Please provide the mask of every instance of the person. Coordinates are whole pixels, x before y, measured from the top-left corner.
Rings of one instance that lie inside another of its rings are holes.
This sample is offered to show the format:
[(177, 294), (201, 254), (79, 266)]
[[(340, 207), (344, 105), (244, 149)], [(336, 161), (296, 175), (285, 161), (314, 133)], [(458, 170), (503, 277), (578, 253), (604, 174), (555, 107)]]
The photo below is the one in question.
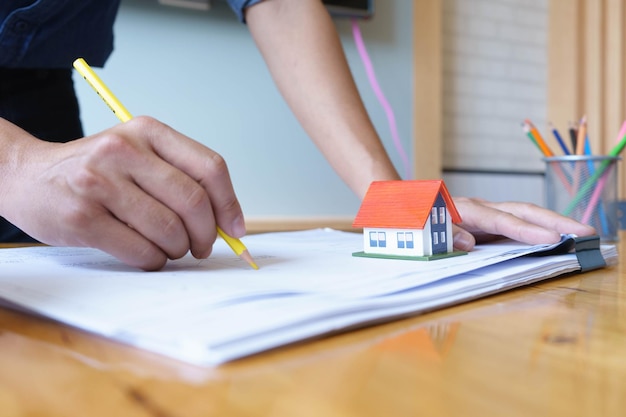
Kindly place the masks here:
[[(127, 264), (148, 270), (160, 269), (168, 259), (176, 259), (190, 251), (197, 258), (209, 257), (216, 237), (216, 224), (233, 237), (245, 236), (245, 219), (231, 182), (226, 162), (220, 155), (149, 116), (141, 116), (84, 138), (73, 86), (71, 64), (76, 57), (83, 57), (93, 66), (103, 66), (113, 49), (113, 25), (120, 0), (84, 0), (79, 3), (59, 0), (8, 0), (0, 3), (0, 148), (0, 215), (7, 220), (0, 227), (0, 241), (10, 242), (34, 240), (53, 245), (94, 247), (106, 251)], [(310, 138), (351, 190), (362, 199), (371, 181), (400, 179), (367, 114), (352, 77), (335, 26), (320, 0), (227, 0), (241, 21), (246, 24), (279, 90)], [(595, 229), (532, 204), (515, 202), (491, 202), (470, 198), (454, 198), (463, 221), (454, 231), (454, 246), (469, 251), (478, 242), (504, 236), (532, 244), (557, 242), (561, 233), (592, 234)]]

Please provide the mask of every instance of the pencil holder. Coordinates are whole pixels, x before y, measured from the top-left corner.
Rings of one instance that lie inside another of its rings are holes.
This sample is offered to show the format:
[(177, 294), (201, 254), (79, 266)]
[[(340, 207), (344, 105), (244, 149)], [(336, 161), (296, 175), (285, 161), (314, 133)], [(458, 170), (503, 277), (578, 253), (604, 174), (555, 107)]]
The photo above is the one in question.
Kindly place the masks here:
[(618, 218), (617, 177), (619, 157), (605, 156), (570, 155), (564, 156), (544, 158), (546, 163), (545, 180), (545, 199), (547, 208), (586, 224), (593, 226), (603, 242), (616, 242), (618, 238), (619, 223)]

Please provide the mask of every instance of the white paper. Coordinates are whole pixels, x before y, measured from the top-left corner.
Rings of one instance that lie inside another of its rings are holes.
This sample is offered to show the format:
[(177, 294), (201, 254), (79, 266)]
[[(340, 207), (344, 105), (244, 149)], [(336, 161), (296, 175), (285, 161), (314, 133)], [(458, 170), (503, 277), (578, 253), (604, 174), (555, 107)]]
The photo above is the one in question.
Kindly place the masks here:
[[(580, 269), (575, 254), (538, 257), (520, 257), (539, 248), (511, 242), (479, 246), (469, 254), (435, 261), (415, 261), (354, 257), (351, 253), (362, 250), (361, 234), (324, 230), (250, 235), (243, 240), (261, 269), (253, 270), (220, 240), (209, 259), (197, 260), (190, 256), (169, 263), (160, 272), (143, 272), (126, 266), (107, 254), (93, 249), (37, 247), (0, 250), (0, 297), (10, 304), (113, 339), (199, 365), (216, 364), (292, 342), (367, 323), (427, 311)], [(614, 263), (617, 255), (614, 246), (604, 246), (603, 253), (609, 263)]]

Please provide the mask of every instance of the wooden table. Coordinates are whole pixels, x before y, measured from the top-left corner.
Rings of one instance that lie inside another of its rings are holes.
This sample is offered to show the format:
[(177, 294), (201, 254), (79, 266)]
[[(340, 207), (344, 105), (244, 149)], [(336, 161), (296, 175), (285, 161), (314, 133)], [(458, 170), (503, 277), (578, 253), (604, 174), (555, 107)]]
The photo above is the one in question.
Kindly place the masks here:
[(389, 416), (626, 416), (626, 274), (623, 266), (625, 259), (622, 250), (620, 265), (611, 268), (557, 279), (420, 316), (284, 348), (207, 370), (186, 365), (55, 323), (0, 308), (0, 417), (26, 416), (155, 416), (162, 417), (195, 416), (286, 416), (290, 417)]

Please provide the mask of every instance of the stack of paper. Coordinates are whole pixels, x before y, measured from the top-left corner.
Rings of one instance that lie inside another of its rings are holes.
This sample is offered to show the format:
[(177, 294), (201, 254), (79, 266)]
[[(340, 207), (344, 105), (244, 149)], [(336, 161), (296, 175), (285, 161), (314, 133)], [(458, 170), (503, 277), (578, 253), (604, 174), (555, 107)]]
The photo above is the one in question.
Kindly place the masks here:
[[(346, 329), (436, 309), (581, 269), (575, 254), (535, 257), (523, 256), (545, 248), (509, 242), (479, 246), (467, 255), (429, 262), (355, 257), (350, 254), (363, 249), (361, 234), (324, 230), (262, 234), (245, 237), (245, 243), (261, 269), (254, 270), (241, 260), (220, 239), (208, 260), (197, 260), (190, 256), (169, 263), (160, 272), (144, 272), (129, 268), (107, 254), (94, 249), (42, 247), (8, 249), (0, 250), (0, 298), (10, 307), (24, 309), (97, 334), (198, 365), (217, 364), (297, 341)], [(616, 246), (602, 246), (602, 253), (608, 264), (617, 263)]]

